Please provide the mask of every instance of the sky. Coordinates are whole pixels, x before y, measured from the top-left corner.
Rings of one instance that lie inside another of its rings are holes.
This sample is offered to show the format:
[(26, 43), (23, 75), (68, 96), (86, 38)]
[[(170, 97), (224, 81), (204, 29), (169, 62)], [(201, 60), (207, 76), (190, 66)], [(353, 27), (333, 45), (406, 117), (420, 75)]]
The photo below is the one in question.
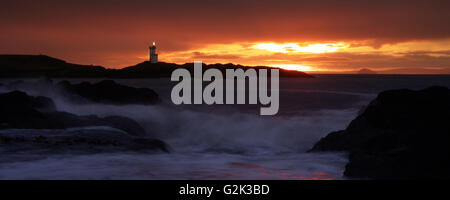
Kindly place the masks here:
[(110, 68), (121, 68), (139, 63), (148, 59), (148, 46), (155, 40), (160, 61), (179, 63), (202, 61), (206, 63), (231, 63), (254, 66), (263, 65), (320, 73), (354, 73), (362, 69), (369, 69), (378, 73), (435, 74), (450, 74), (450, 1), (446, 0), (360, 0), (356, 1), (316, 0), (312, 1), (292, 0), (162, 0), (158, 1), (148, 0), (80, 0), (76, 1), (56, 0), (27, 1), (21, 0), (0, 0), (0, 54), (44, 54), (75, 63), (100, 65)]

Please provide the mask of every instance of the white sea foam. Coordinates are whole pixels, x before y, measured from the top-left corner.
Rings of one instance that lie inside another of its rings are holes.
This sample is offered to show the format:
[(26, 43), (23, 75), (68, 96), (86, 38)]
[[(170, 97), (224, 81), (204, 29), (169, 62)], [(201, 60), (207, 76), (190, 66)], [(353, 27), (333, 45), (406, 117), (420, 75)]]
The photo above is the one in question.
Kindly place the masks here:
[[(172, 150), (172, 154), (157, 154), (153, 155), (122, 153), (73, 156), (67, 155), (50, 156), (46, 159), (22, 162), (2, 163), (0, 167), (0, 179), (189, 179), (288, 179), (341, 178), (346, 161), (346, 156), (342, 154), (314, 154), (304, 153), (317, 141), (331, 131), (343, 129), (357, 113), (358, 108), (350, 106), (344, 109), (327, 109), (320, 106), (337, 102), (316, 102), (316, 98), (312, 102), (304, 101), (319, 108), (305, 110), (294, 102), (283, 102), (290, 112), (286, 115), (280, 114), (276, 116), (261, 116), (242, 107), (180, 107), (167, 104), (150, 106), (134, 105), (121, 106), (94, 104), (73, 104), (53, 90), (44, 87), (40, 89), (35, 87), (31, 90), (26, 88), (22, 89), (33, 95), (42, 95), (50, 97), (55, 101), (57, 109), (80, 115), (94, 114), (99, 116), (118, 115), (129, 117), (139, 122), (151, 136), (162, 139), (169, 144)], [(165, 100), (164, 91), (158, 91)], [(348, 95), (353, 98), (354, 94), (337, 94)]]

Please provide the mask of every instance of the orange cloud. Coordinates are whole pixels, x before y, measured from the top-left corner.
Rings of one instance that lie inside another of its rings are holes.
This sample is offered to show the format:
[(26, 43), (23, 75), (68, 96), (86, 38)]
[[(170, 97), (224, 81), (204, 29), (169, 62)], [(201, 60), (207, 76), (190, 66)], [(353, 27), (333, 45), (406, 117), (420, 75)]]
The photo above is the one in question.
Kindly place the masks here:
[[(361, 68), (374, 68), (382, 71), (395, 73), (400, 71), (392, 71), (393, 69), (411, 69), (411, 73), (436, 73), (440, 71), (443, 73), (448, 73), (450, 64), (450, 44), (450, 40), (440, 40), (435, 42), (425, 41), (419, 41), (404, 43), (400, 43), (393, 45), (386, 45), (377, 49), (370, 46), (353, 46), (349, 43), (341, 42), (321, 44), (320, 43), (306, 44), (300, 46), (295, 43), (280, 44), (271, 42), (262, 42), (238, 44), (217, 44), (207, 45), (201, 48), (183, 51), (170, 52), (162, 59), (171, 62), (183, 63), (187, 60), (201, 60), (207, 63), (227, 63), (231, 62), (248, 65), (263, 65), (280, 67), (293, 70), (313, 71), (322, 73), (326, 72), (333, 73), (345, 73), (357, 71)], [(315, 47), (324, 47), (324, 49), (316, 49), (318, 48), (307, 49), (312, 46)], [(292, 47), (299, 49), (294, 50), (285, 50)], [(405, 70), (400, 70), (404, 74)]]

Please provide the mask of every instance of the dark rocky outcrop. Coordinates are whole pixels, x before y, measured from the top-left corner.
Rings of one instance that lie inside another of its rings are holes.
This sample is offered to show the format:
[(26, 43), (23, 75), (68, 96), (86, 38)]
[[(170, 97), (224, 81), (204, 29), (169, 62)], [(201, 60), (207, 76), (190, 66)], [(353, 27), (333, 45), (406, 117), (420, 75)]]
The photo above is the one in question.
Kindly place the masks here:
[[(32, 146), (37, 146), (26, 143), (32, 143), (47, 144), (48, 149), (56, 146), (61, 147), (64, 143), (66, 148), (89, 144), (91, 146), (96, 144), (117, 146), (121, 147), (109, 149), (126, 149), (130, 150), (141, 149), (155, 150), (156, 148), (167, 152), (167, 149), (162, 141), (156, 139), (148, 138), (146, 131), (135, 121), (126, 117), (116, 116), (110, 116), (102, 118), (94, 115), (84, 116), (80, 116), (65, 112), (57, 111), (52, 100), (45, 97), (32, 97), (23, 92), (16, 91), (0, 94), (0, 134), (1, 140), (4, 144), (15, 143), (23, 143)], [(22, 134), (31, 130), (34, 134)]]
[(129, 104), (140, 104), (145, 105), (154, 104), (160, 102), (158, 95), (155, 91), (147, 88), (136, 88), (118, 84), (112, 80), (104, 80), (93, 84), (88, 82), (84, 82), (77, 84), (72, 84), (68, 81), (62, 81), (57, 85), (62, 88), (66, 95), (74, 97), (70, 99), (75, 99), (77, 98), (72, 96), (75, 96), (81, 97), (89, 102), (108, 104), (122, 105)]
[(320, 140), (310, 151), (314, 152), (323, 151), (349, 151), (349, 162), (346, 167), (344, 174), (351, 177), (378, 179), (450, 179), (450, 173), (450, 119), (450, 89), (443, 87), (431, 87), (423, 90), (415, 91), (404, 89), (381, 92), (366, 108), (357, 118), (353, 120), (345, 130), (333, 132)]
[[(121, 68), (123, 69), (110, 69), (99, 66), (74, 64), (66, 62), (62, 60), (43, 55), (0, 55), (0, 77), (41, 77), (45, 76), (52, 77), (75, 77), (84, 78), (88, 77), (107, 78), (151, 78), (170, 77), (174, 69), (183, 68), (193, 72), (194, 63), (179, 64), (162, 62), (152, 63), (145, 61), (132, 66)], [(231, 64), (214, 64), (204, 65), (204, 69), (211, 68), (216, 68), (220, 70), (241, 68), (243, 69), (254, 68), (254, 67), (238, 65), (229, 63)], [(303, 72), (292, 70), (286, 70), (280, 69), (280, 77), (294, 77), (311, 78), (312, 76)], [(270, 69), (270, 67), (264, 66), (257, 66), (256, 68)]]
[(14, 130), (15, 129), (0, 130), (0, 144), (2, 144), (2, 150), (4, 153), (25, 152), (29, 151), (34, 153), (39, 152), (40, 154), (47, 153), (47, 154), (68, 153), (74, 154), (79, 153), (95, 153), (127, 151), (142, 152), (146, 152), (161, 151), (168, 152), (166, 144), (160, 140), (144, 137), (139, 137), (131, 136), (124, 132), (119, 130), (106, 127), (87, 127), (83, 128), (57, 129), (46, 129), (40, 130), (36, 129)]

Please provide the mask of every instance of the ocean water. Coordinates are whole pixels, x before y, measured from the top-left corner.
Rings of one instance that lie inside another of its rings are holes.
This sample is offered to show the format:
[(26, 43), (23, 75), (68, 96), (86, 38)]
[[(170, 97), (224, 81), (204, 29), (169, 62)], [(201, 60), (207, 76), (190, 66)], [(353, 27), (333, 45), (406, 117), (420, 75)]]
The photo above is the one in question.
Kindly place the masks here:
[[(35, 160), (33, 153), (28, 152), (17, 155), (2, 155), (12, 159), (1, 159), (0, 164), (0, 179), (346, 179), (342, 176), (347, 160), (346, 153), (304, 153), (309, 149), (322, 137), (332, 131), (344, 129), (363, 107), (384, 90), (401, 88), (420, 89), (434, 85), (450, 86), (450, 76), (438, 75), (318, 75), (312, 79), (284, 78), (280, 79), (280, 112), (274, 116), (259, 116), (259, 105), (194, 105), (174, 106), (170, 100), (170, 92), (173, 85), (168, 79), (121, 79), (116, 81), (130, 86), (151, 88), (159, 93), (163, 101), (161, 105), (145, 106), (140, 105), (118, 106), (96, 104), (80, 105), (70, 103), (45, 85), (34, 84), (30, 87), (19, 88), (33, 95), (41, 95), (51, 97), (56, 103), (57, 109), (81, 115), (94, 114), (101, 116), (122, 115), (135, 119), (146, 129), (149, 135), (164, 140), (170, 147), (171, 153), (144, 154), (128, 152), (85, 155), (41, 155)], [(70, 79), (75, 83), (83, 81), (96, 82), (100, 79)], [(1, 80), (4, 85), (15, 80)]]

